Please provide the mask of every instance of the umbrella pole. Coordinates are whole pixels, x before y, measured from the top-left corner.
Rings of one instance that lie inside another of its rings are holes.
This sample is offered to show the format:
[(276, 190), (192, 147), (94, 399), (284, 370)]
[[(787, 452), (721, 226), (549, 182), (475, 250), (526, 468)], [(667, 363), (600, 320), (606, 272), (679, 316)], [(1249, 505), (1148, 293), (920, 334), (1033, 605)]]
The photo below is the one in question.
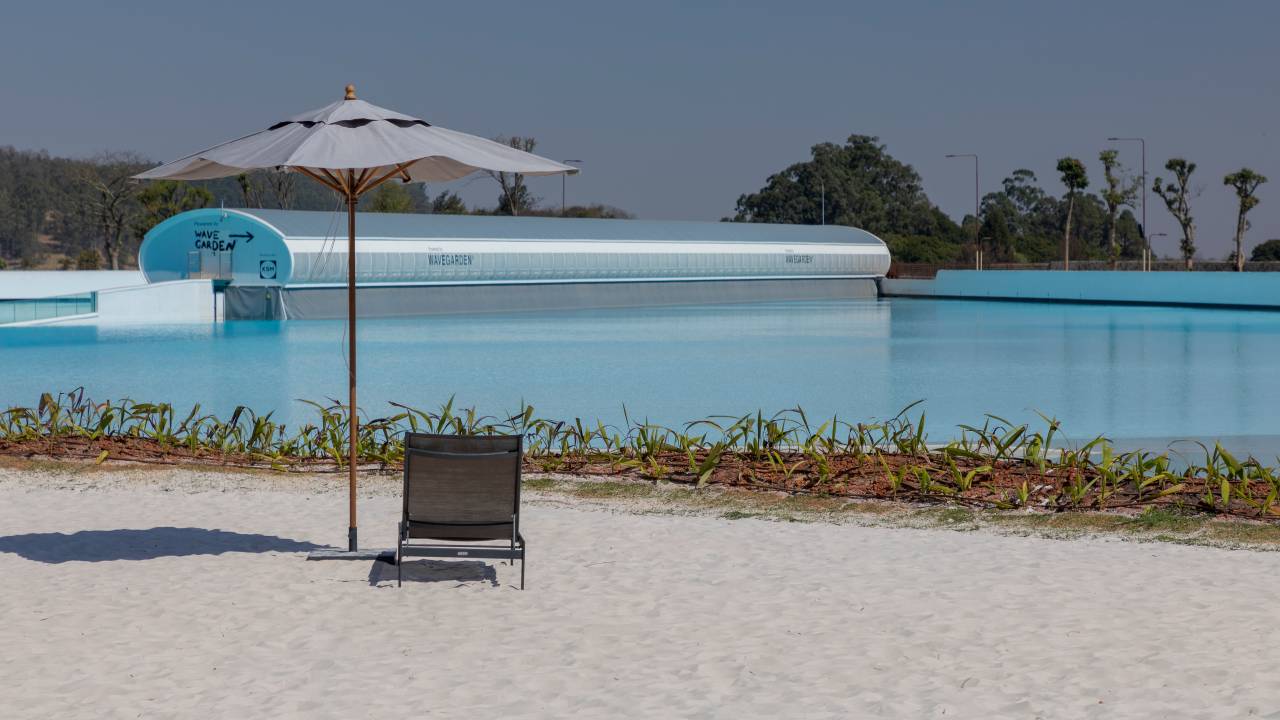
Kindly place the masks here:
[(347, 284), (348, 302), (349, 406), (349, 551), (354, 552), (358, 550), (357, 531), (357, 450), (359, 423), (357, 408), (356, 375), (357, 366), (356, 318), (356, 206), (359, 199), (354, 190), (353, 172), (349, 170), (347, 174), (348, 190), (347, 194), (348, 216), (348, 273)]

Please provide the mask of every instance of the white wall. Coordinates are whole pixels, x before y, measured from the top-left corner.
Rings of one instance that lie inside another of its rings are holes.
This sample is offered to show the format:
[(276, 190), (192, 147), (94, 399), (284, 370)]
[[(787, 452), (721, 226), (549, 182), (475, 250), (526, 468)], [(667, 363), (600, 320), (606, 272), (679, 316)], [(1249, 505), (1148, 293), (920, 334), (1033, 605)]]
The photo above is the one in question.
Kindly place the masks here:
[(108, 323), (122, 322), (181, 323), (212, 322), (214, 318), (214, 298), (211, 279), (195, 279), (166, 282), (103, 290), (98, 293), (97, 312), (99, 322)]
[(880, 284), (881, 293), (890, 296), (921, 296), (926, 297), (1146, 304), (1185, 306), (1267, 308), (1280, 310), (1280, 273), (1262, 272), (1225, 272), (1203, 271), (1188, 272), (1082, 271), (1008, 271), (940, 270), (934, 280), (916, 279), (881, 279)]
[(5, 270), (0, 272), (0, 299), (33, 299), (85, 293), (112, 288), (140, 285), (146, 282), (141, 271), (132, 270), (120, 271), (49, 271)]

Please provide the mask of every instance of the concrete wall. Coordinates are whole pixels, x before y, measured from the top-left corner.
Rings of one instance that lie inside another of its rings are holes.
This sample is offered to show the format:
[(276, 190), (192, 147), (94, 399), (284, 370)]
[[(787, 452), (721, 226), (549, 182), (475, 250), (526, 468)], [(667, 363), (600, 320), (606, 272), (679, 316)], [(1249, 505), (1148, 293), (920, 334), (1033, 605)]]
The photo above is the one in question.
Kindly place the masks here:
[(182, 280), (98, 291), (97, 316), (99, 322), (110, 323), (120, 322), (179, 323), (210, 322), (214, 320), (214, 299), (211, 280)]
[(0, 299), (33, 299), (87, 293), (112, 288), (141, 285), (146, 281), (141, 271), (39, 271), (5, 270), (0, 272)]
[(1188, 272), (1062, 271), (980, 271), (942, 270), (934, 280), (910, 279), (884, 279), (880, 281), (880, 294), (888, 296), (1132, 304), (1280, 309), (1280, 273)]

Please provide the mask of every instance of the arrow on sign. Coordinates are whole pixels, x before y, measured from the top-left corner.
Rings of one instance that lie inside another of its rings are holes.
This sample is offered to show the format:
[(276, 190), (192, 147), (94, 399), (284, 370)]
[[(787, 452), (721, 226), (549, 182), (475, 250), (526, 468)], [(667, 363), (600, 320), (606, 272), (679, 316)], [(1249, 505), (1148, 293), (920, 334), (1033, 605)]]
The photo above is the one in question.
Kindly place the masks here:
[(245, 239), (246, 242), (250, 242), (255, 237), (251, 232), (245, 231), (247, 232), (236, 234), (230, 234), (229, 237), (232, 238), (238, 238)]

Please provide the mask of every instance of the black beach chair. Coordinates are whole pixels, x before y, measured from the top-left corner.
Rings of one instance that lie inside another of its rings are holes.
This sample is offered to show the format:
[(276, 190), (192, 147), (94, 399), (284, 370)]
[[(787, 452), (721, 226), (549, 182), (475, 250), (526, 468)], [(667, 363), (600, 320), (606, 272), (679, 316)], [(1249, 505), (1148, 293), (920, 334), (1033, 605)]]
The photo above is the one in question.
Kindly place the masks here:
[(402, 518), (399, 525), (396, 562), (398, 571), (398, 585), (402, 584), (402, 565), (405, 557), (517, 559), (521, 562), (520, 588), (524, 588), (525, 542), (519, 530), (522, 442), (520, 436), (455, 436), (406, 433)]

